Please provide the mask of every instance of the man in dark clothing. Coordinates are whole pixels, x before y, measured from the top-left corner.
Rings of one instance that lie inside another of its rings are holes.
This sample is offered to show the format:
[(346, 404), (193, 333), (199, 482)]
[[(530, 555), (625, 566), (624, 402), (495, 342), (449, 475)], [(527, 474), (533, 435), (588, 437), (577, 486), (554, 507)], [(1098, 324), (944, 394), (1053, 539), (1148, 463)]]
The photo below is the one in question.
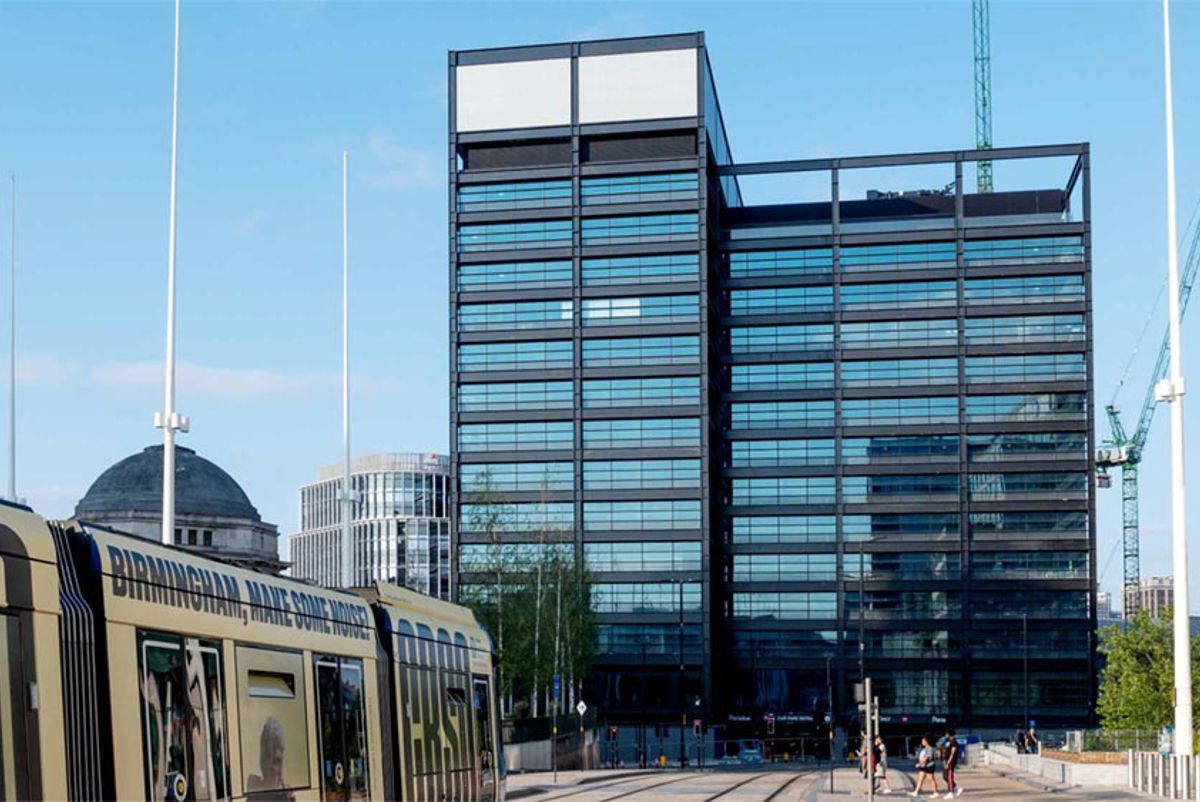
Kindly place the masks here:
[(962, 794), (962, 788), (956, 783), (955, 772), (960, 756), (960, 747), (953, 730), (947, 730), (945, 734), (944, 778), (947, 784), (947, 791), (943, 798), (950, 799)]
[(1025, 754), (1027, 750), (1027, 744), (1026, 735), (1023, 729), (1019, 728), (1018, 729), (1015, 734), (1015, 738), (1014, 739), (1017, 750), (1019, 754)]

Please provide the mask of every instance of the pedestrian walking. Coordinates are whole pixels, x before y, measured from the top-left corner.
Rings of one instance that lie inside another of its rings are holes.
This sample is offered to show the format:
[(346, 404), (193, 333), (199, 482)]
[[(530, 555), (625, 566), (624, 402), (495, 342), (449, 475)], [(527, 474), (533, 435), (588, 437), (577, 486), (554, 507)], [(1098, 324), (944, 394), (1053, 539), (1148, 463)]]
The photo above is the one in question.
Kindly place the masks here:
[(918, 782), (913, 791), (909, 792), (909, 797), (917, 797), (925, 786), (927, 779), (932, 785), (932, 792), (928, 798), (936, 798), (939, 794), (936, 773), (936, 752), (927, 735), (921, 738), (921, 748), (918, 753), (917, 764)]
[(888, 753), (882, 736), (876, 735), (872, 754), (873, 770), (876, 781), (876, 788), (882, 787), (882, 794), (891, 794), (892, 790), (887, 779)]
[(1019, 754), (1026, 754), (1027, 750), (1027, 741), (1026, 734), (1023, 728), (1018, 728), (1013, 739)]
[(1040, 750), (1040, 741), (1036, 733), (1036, 729), (1031, 727), (1028, 733), (1027, 740), (1027, 749), (1030, 754), (1038, 754)]
[(953, 730), (949, 729), (945, 732), (946, 743), (946, 750), (944, 758), (944, 770), (943, 774), (947, 788), (944, 799), (951, 799), (962, 794), (962, 789), (956, 782), (955, 770), (959, 761), (961, 750)]

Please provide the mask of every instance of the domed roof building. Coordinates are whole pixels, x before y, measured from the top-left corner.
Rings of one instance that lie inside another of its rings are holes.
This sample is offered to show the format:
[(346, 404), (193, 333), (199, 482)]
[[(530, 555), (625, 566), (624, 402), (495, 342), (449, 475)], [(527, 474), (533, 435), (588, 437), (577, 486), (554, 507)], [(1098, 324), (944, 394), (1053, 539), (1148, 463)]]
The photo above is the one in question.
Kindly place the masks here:
[[(278, 527), (264, 521), (241, 487), (225, 470), (188, 448), (176, 446), (175, 469), (176, 519), (174, 543), (184, 548), (257, 569), (277, 573), (287, 566), (278, 558)], [(76, 506), (74, 517), (156, 541), (160, 540), (162, 512), (163, 445), (156, 445), (121, 460), (103, 472)]]

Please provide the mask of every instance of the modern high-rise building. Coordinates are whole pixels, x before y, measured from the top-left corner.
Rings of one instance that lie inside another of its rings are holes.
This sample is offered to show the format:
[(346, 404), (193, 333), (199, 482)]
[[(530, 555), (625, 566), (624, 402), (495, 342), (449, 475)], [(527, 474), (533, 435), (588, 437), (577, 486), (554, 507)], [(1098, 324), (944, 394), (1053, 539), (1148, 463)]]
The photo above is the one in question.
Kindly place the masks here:
[[(951, 724), (1011, 731), (1026, 700), (1039, 728), (1086, 723), (1094, 693), (1094, 560), (1089, 175), (1087, 144), (869, 156), (738, 163), (732, 157), (703, 33), (450, 53), (451, 414), (459, 596), (488, 590), (476, 569), (491, 553), (483, 506), (505, 506), (509, 550), (573, 547), (589, 569), (600, 654), (587, 702), (614, 723), (702, 721), (732, 737), (763, 733), (767, 716), (778, 732), (824, 732), (826, 714), (845, 724), (855, 715), (852, 687), (865, 672), (873, 681), (891, 731)], [(975, 165), (993, 161), (998, 192), (975, 192)], [(786, 130), (776, 149), (795, 148), (804, 131)]]
[[(448, 507), (449, 457), (425, 453), (385, 453), (352, 459), (350, 485), (355, 497), (351, 514), (355, 586), (368, 586), (377, 580), (400, 585), (434, 597), (449, 599), (451, 591), (450, 520)], [(342, 503), (341, 494), (343, 467), (340, 463), (321, 468), (316, 482), (300, 488), (300, 531), (290, 536), (291, 575), (335, 588), (341, 584)]]

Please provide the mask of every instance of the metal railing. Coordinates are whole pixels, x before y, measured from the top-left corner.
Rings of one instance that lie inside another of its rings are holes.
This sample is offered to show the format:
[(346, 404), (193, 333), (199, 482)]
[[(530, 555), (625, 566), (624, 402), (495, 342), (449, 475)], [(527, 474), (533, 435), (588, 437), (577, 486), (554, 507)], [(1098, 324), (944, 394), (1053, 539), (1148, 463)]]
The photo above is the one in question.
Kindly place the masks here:
[(1128, 751), (1129, 768), (1129, 786), (1136, 790), (1166, 799), (1200, 800), (1200, 758), (1193, 756), (1164, 755), (1158, 753), (1136, 752), (1132, 750)]

